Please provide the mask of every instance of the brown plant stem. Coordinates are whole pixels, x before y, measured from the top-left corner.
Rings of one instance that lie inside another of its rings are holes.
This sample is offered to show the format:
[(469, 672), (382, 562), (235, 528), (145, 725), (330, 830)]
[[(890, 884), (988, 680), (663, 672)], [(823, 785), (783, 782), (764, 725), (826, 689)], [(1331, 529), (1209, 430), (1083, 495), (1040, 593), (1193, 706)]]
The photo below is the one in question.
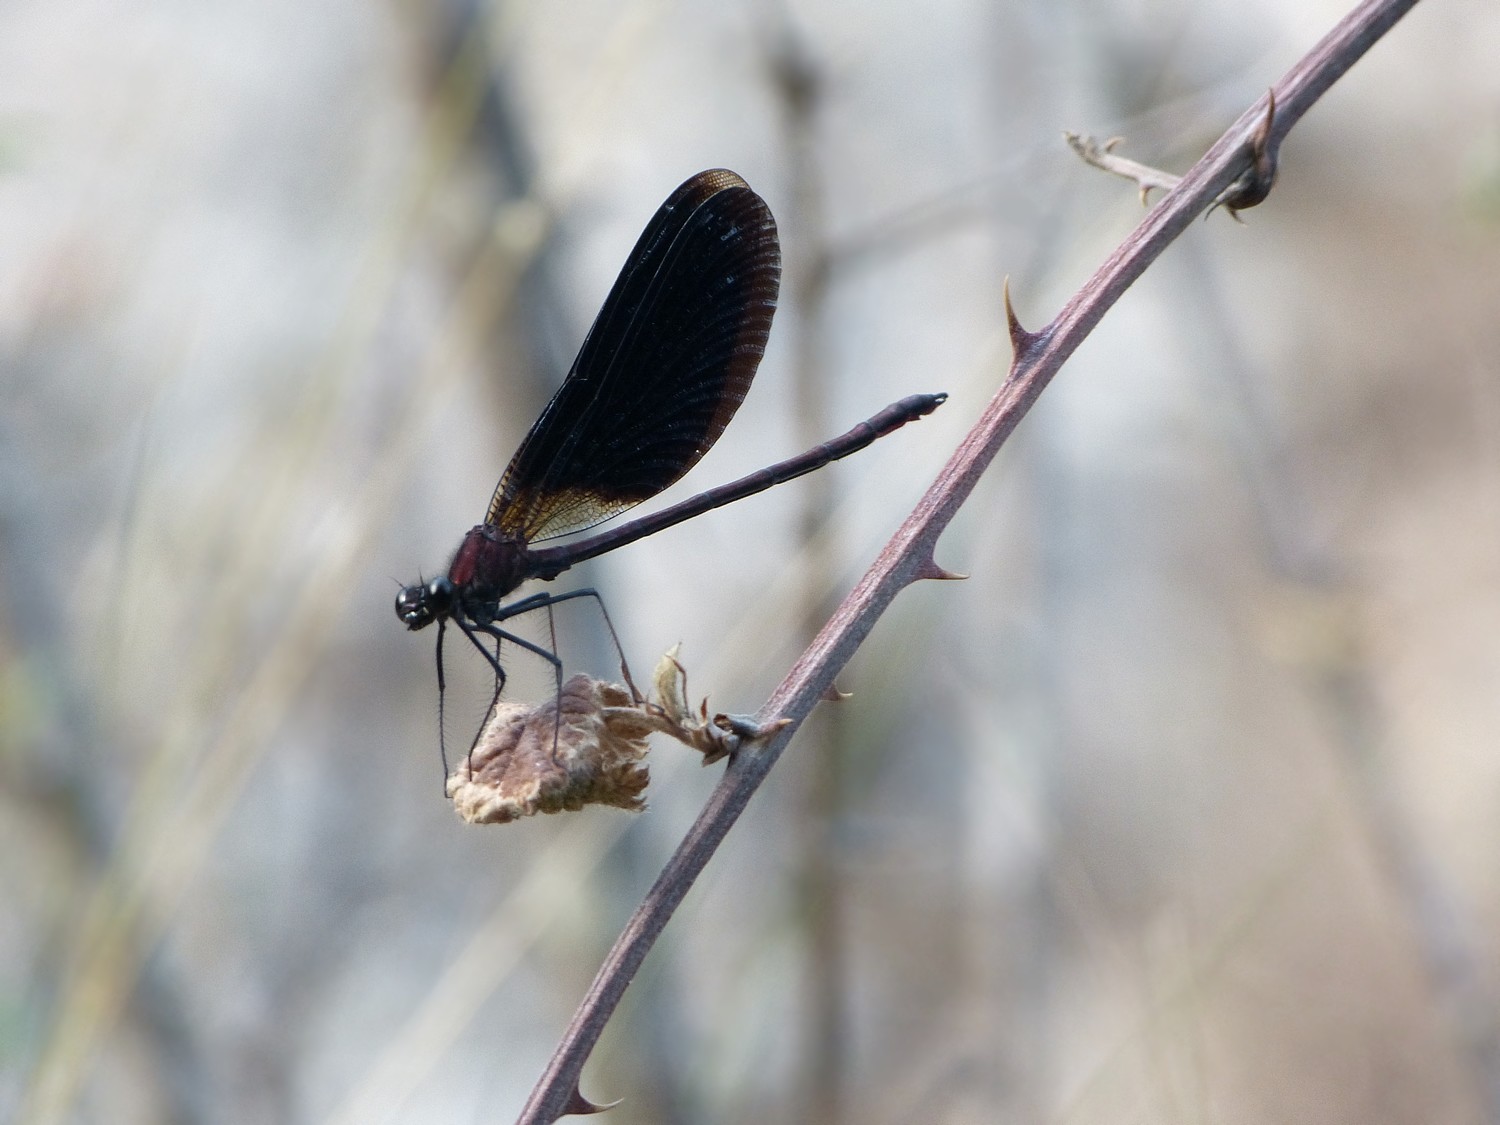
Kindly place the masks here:
[[(589, 1110), (577, 1087), (581, 1071), (605, 1025), (659, 934), (802, 722), (902, 588), (919, 579), (950, 577), (933, 559), (934, 545), (1001, 447), (1059, 369), (1134, 280), (1246, 169), (1252, 158), (1250, 140), (1266, 116), (1267, 99), (1258, 98), (1152, 210), (1047, 326), (1032, 334), (1021, 327), (1005, 300), (1015, 353), (1007, 379), (914, 510), (761, 709), (759, 722), (789, 721), (789, 725), (759, 745), (735, 755), (706, 806), (611, 949), (518, 1120), (524, 1125), (552, 1122), (567, 1113)], [(1320, 96), (1411, 8), (1417, 0), (1363, 0), (1274, 86), (1275, 117), (1262, 143), (1273, 149)]]

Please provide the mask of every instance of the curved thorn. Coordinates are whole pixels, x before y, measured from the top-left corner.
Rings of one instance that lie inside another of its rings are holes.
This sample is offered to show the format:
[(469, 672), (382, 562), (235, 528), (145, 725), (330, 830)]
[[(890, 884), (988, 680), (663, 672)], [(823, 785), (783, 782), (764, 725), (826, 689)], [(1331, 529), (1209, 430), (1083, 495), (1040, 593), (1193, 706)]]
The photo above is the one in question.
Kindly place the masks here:
[(841, 702), (851, 698), (853, 693), (840, 691), (834, 684), (830, 684), (821, 697), (822, 701), (829, 702)]
[(790, 725), (792, 720), (784, 717), (762, 724), (757, 722), (753, 716), (732, 714), (717, 714), (714, 719), (716, 723), (746, 742), (762, 741)]
[(600, 1113), (619, 1105), (623, 1099), (605, 1104), (596, 1104), (585, 1098), (575, 1085), (569, 1096), (567, 1105), (564, 1111), (564, 1115), (587, 1115)]
[(1020, 323), (1014, 310), (1010, 294), (1008, 274), (1003, 282), (1003, 299), (1009, 334), (1014, 356), (1018, 357), (1026, 352), (1038, 338), (1036, 334), (1028, 332)]
[(1272, 142), (1276, 108), (1274, 88), (1268, 91), (1266, 114), (1249, 139), (1250, 163), (1243, 173), (1217, 198), (1207, 214), (1221, 204), (1239, 222), (1238, 212), (1259, 205), (1269, 196), (1277, 177), (1279, 156), (1278, 147)]
[(939, 581), (958, 580), (966, 580), (970, 575), (948, 570), (929, 557), (918, 566), (914, 580), (935, 580)]
[(1253, 137), (1254, 146), (1259, 151), (1264, 151), (1268, 143), (1275, 117), (1276, 105), (1274, 88), (1269, 88), (1266, 114)]

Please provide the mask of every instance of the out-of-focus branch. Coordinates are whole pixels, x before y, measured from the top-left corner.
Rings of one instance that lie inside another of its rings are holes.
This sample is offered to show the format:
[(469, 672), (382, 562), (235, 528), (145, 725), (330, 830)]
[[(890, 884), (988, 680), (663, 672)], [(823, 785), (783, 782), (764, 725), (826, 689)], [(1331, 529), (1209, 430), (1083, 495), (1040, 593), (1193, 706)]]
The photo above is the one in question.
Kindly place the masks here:
[(1033, 333), (1021, 327), (1007, 299), (1006, 308), (1015, 354), (1006, 380), (916, 508), (756, 716), (763, 724), (790, 723), (763, 743), (737, 753), (699, 817), (612, 948), (518, 1120), (526, 1125), (556, 1121), (562, 1115), (594, 1110), (579, 1092), (579, 1076), (605, 1025), (659, 934), (806, 716), (831, 689), (835, 678), (902, 588), (919, 579), (950, 577), (933, 559), (934, 545), (1001, 447), (1059, 369), (1119, 297), (1190, 223), (1277, 145), (1322, 94), (1404, 15), (1417, 0), (1364, 0), (1274, 86), (1275, 112), (1267, 129), (1268, 98), (1258, 99), (1165, 196), (1048, 325)]

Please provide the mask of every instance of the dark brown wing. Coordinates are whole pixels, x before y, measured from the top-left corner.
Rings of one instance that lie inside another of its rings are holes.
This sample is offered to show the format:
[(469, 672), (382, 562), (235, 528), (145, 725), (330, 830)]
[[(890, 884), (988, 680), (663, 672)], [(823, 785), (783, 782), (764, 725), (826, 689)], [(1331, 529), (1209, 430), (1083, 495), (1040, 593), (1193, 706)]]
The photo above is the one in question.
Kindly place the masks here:
[(568, 376), (524, 439), (493, 496), (485, 521), (530, 542), (588, 528), (662, 491), (686, 473), (716, 441), (746, 395), (765, 347), (779, 289), (780, 257), (775, 224), (766, 203), (733, 172), (711, 169), (689, 179), (663, 204), (639, 239), (586, 338)]

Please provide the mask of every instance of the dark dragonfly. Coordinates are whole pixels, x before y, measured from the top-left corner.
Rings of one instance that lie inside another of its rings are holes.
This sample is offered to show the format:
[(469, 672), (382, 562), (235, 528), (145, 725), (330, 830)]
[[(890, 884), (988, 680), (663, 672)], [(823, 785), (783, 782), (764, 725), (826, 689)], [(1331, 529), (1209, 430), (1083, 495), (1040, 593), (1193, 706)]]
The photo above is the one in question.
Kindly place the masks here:
[[(765, 202), (735, 173), (723, 169), (700, 172), (682, 184), (659, 209), (634, 247), (563, 383), (526, 436), (498, 484), (483, 522), (466, 533), (445, 576), (404, 587), (395, 600), (396, 615), (413, 631), (438, 622), (437, 664), (440, 694), (444, 687), (442, 640), (449, 621), (479, 649), (496, 673), (496, 700), (506, 677), (498, 656), (504, 640), (549, 660), (561, 683), (562, 664), (556, 654), (500, 627), (501, 621), (579, 597), (600, 598), (591, 588), (559, 594), (540, 592), (503, 605), (502, 601), (528, 579), (551, 580), (572, 566), (717, 507), (790, 480), (858, 450), (942, 404), (946, 394), (911, 395), (815, 449), (609, 531), (562, 546), (535, 548), (531, 544), (592, 527), (659, 493), (684, 475), (717, 440), (748, 392), (767, 340), (779, 290), (780, 255), (775, 222)], [(480, 638), (496, 641), (493, 654)]]

